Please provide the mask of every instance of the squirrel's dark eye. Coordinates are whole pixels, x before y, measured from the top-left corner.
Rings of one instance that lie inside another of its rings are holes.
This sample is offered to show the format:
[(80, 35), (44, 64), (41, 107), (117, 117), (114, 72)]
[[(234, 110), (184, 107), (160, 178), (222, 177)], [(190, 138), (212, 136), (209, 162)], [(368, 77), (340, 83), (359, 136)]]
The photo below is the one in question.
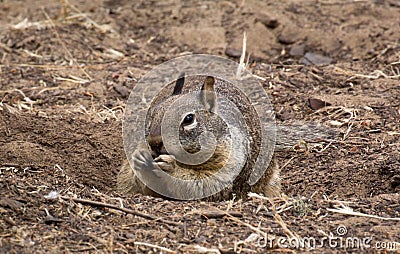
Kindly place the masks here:
[(182, 124), (187, 125), (191, 124), (193, 123), (195, 118), (194, 114), (190, 113), (191, 114), (187, 114), (183, 120)]

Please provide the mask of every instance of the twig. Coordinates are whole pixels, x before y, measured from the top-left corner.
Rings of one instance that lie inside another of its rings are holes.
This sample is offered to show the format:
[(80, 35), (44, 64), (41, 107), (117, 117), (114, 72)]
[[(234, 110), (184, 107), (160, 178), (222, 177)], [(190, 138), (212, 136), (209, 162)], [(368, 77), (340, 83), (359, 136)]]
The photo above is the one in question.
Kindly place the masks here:
[(270, 199), (270, 198), (259, 195), (255, 193), (249, 193), (248, 196), (250, 197), (254, 197), (259, 199), (264, 200), (268, 202), (272, 205), (272, 209), (274, 210), (274, 215), (273, 215), (276, 222), (279, 224), (286, 234), (287, 235), (291, 238), (299, 238), (298, 235), (289, 230), (289, 229), (284, 221), (277, 211), (275, 203)]
[[(76, 7), (67, 0), (64, 2), (72, 9), (77, 12), (84, 18), (92, 25), (96, 28), (103, 32), (107, 32), (105, 31), (110, 30), (112, 32), (114, 31), (110, 28), (108, 29), (104, 29), (108, 27), (109, 26), (100, 25), (92, 19), (87, 15), (83, 13)], [(72, 17), (71, 17), (69, 18), (74, 18)]]
[(255, 232), (261, 235), (265, 235), (266, 233), (261, 230), (260, 229), (253, 226), (248, 223), (244, 222), (237, 218), (231, 215), (230, 212), (224, 211), (218, 208), (214, 207), (212, 208), (214, 209), (221, 213), (226, 215), (226, 219), (227, 218), (239, 224), (241, 224), (249, 228)]
[(11, 89), (9, 90), (0, 90), (0, 94), (4, 94), (8, 93), (17, 92), (21, 94), (25, 99), (26, 97), (26, 96), (23, 91), (22, 91), (19, 89)]
[(110, 204), (91, 200), (85, 199), (73, 198), (62, 196), (58, 196), (61, 198), (65, 200), (71, 200), (78, 203), (94, 206), (99, 207), (106, 207), (108, 208), (118, 210), (127, 213), (150, 220), (156, 220), (167, 224), (176, 226), (180, 226), (180, 224), (176, 222), (167, 220), (164, 219), (153, 215), (141, 213), (137, 211), (125, 208)]
[[(22, 63), (18, 64), (10, 63), (6, 63), (8, 64), (0, 64), (0, 67), (20, 67), (18, 68), (26, 67), (39, 68), (43, 68), (49, 70), (60, 70), (77, 68), (82, 68), (79, 64), (75, 65), (60, 65), (40, 64), (26, 64)], [(87, 69), (95, 69), (100, 68), (97, 66), (106, 65), (110, 63), (108, 62), (100, 62), (102, 63), (93, 64), (89, 64), (84, 67)]]
[(51, 24), (53, 30), (59, 42), (63, 48), (70, 58), (78, 67), (89, 79), (90, 80), (92, 80), (91, 76), (79, 65), (77, 61), (73, 56), (72, 54), (68, 49), (63, 41), (62, 41), (60, 36), (58, 32), (54, 23), (50, 17), (44, 9), (42, 9), (42, 10), (44, 14)]
[(160, 246), (148, 243), (142, 242), (134, 242), (135, 245), (140, 245), (149, 247), (158, 249), (162, 251), (164, 251), (168, 253), (177, 253), (177, 252), (167, 248)]
[(318, 153), (322, 153), (324, 151), (329, 147), (330, 147), (330, 145), (334, 142), (332, 141), (330, 142), (328, 142), (330, 143), (321, 149), (322, 150), (317, 151)]
[[(274, 214), (274, 218), (277, 223), (279, 224), (286, 234), (286, 235), (290, 236), (291, 239), (295, 238), (299, 239), (299, 236), (291, 231), (289, 229), (286, 224), (283, 220), (279, 213), (275, 212)], [(274, 205), (270, 199), (269, 202), (273, 205)]]
[(399, 221), (400, 221), (400, 218), (394, 218), (388, 217), (390, 218), (367, 214), (353, 211), (351, 208), (343, 205), (341, 206), (343, 207), (335, 209), (327, 208), (328, 211), (333, 212), (349, 215), (372, 218), (384, 220)]
[(286, 162), (285, 163), (283, 166), (282, 165), (280, 169), (283, 170), (295, 157), (296, 159), (296, 156), (293, 156)]
[(239, 79), (241, 78), (246, 68), (246, 64), (244, 62), (246, 51), (246, 45), (247, 37), (245, 32), (244, 31), (243, 39), (242, 52), (236, 74), (236, 78)]
[(226, 211), (217, 210), (213, 209), (214, 210), (195, 210), (193, 213), (204, 217), (208, 219), (213, 218), (222, 218), (226, 216), (228, 213), (230, 216), (237, 217), (242, 217), (243, 215), (242, 213), (233, 211), (226, 212)]
[(182, 250), (183, 252), (187, 252), (204, 253), (212, 253), (221, 254), (221, 251), (219, 249), (213, 248), (208, 248), (203, 246), (195, 245), (182, 245), (184, 246)]

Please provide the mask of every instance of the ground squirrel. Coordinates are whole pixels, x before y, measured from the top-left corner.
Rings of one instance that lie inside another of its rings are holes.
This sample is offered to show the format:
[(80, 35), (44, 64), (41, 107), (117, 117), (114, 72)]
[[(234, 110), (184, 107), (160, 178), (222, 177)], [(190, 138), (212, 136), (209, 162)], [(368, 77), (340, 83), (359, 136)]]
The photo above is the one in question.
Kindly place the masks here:
[[(189, 199), (191, 195), (198, 196), (199, 192), (204, 193), (213, 188), (223, 186), (223, 190), (204, 199), (211, 200), (220, 200), (232, 198), (233, 194), (241, 198), (246, 196), (248, 192), (262, 193), (266, 196), (271, 197), (280, 195), (280, 186), (279, 169), (273, 157), (263, 175), (256, 184), (250, 185), (248, 180), (260, 151), (261, 135), (259, 116), (244, 93), (229, 82), (218, 78), (203, 75), (183, 77), (164, 87), (156, 98), (152, 102), (147, 114), (145, 135), (147, 143), (136, 149), (132, 155), (131, 166), (128, 161), (124, 162), (117, 178), (117, 190), (123, 193), (141, 193), (154, 196), (162, 196), (143, 184), (136, 174), (141, 174), (150, 181), (159, 181), (170, 197), (183, 195)], [(205, 162), (195, 165), (175, 160), (176, 154), (168, 154), (165, 143), (161, 136), (161, 123), (167, 109), (181, 96), (193, 92), (197, 92), (196, 100), (203, 105), (204, 110), (192, 110), (188, 109), (181, 119), (175, 119), (179, 125), (179, 141), (185, 151), (192, 155), (198, 152), (204, 144), (200, 145), (200, 135), (205, 131), (211, 132), (214, 136), (216, 141), (214, 153)], [(227, 125), (216, 113), (217, 109), (227, 105), (221, 105), (217, 98), (226, 96), (239, 110), (247, 128), (246, 133), (242, 131), (235, 133), (230, 132)], [(200, 184), (188, 181), (188, 185), (183, 187), (172, 180), (164, 181), (152, 173), (157, 166), (163, 171), (177, 179), (190, 180), (208, 179)], [(226, 164), (235, 165), (244, 159), (238, 157), (247, 152), (247, 157), (242, 165), (240, 173), (236, 175), (225, 168), (220, 175), (215, 174)], [(239, 142), (239, 150), (234, 157), (230, 157), (233, 142)]]

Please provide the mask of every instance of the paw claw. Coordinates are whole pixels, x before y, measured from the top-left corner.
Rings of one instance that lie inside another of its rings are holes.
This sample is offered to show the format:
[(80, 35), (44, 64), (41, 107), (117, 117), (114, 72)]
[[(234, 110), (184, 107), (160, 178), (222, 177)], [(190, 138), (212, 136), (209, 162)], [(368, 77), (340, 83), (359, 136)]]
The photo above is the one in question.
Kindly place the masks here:
[(154, 159), (156, 165), (162, 169), (163, 170), (169, 172), (173, 171), (175, 169), (176, 163), (175, 157), (172, 155), (160, 155), (160, 156)]

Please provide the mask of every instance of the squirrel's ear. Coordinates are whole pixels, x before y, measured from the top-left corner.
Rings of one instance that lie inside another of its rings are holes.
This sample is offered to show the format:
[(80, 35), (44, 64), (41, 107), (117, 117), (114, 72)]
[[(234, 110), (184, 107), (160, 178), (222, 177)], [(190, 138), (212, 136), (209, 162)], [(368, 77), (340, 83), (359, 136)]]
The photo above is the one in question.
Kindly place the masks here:
[(181, 93), (183, 88), (183, 86), (185, 82), (185, 73), (181, 73), (179, 77), (176, 81), (173, 93), (171, 94), (173, 95), (177, 95)]
[(202, 87), (200, 96), (203, 104), (206, 109), (207, 110), (211, 112), (216, 113), (217, 109), (217, 99), (215, 91), (215, 86), (214, 88), (215, 81), (214, 77), (208, 76), (207, 76)]

